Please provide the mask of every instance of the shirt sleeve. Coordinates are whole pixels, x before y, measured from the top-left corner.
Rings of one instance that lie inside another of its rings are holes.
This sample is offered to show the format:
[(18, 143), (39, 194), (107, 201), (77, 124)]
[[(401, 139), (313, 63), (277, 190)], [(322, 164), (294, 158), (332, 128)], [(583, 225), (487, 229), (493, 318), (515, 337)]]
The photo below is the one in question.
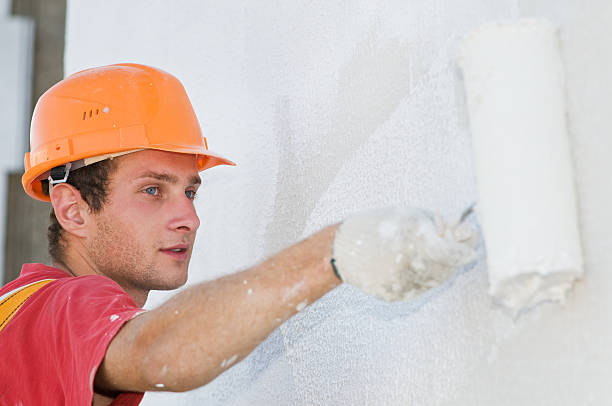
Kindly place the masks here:
[[(38, 322), (49, 333), (48, 353), (59, 377), (66, 397), (66, 404), (77, 405), (91, 404), (93, 393), (93, 384), (96, 372), (104, 357), (108, 346), (121, 327), (128, 321), (145, 310), (138, 307), (119, 285), (110, 279), (102, 276), (92, 275), (57, 281), (57, 286), (50, 286), (46, 292), (44, 319)], [(125, 394), (113, 404), (138, 404), (144, 394)]]

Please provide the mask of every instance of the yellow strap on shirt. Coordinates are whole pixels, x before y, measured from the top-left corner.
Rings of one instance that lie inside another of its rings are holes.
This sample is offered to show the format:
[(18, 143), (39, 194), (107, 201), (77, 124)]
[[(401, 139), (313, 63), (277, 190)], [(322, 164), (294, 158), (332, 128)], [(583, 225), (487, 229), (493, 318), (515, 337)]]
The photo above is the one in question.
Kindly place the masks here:
[(0, 297), (0, 333), (8, 323), (30, 296), (47, 284), (55, 280), (56, 279), (46, 279), (44, 280), (38, 281), (16, 289)]

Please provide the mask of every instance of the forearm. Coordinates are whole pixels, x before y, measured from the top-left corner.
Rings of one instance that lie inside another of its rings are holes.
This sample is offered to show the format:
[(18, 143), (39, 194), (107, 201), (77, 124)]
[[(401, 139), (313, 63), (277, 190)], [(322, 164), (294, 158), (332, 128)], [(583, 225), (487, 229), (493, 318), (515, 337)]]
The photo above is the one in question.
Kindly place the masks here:
[(121, 338), (142, 349), (142, 370), (135, 371), (139, 378), (122, 387), (117, 376), (107, 375), (104, 381), (121, 390), (166, 390), (179, 391), (193, 389), (209, 382), (234, 363), (245, 357), (279, 325), (304, 307), (316, 300), (340, 283), (330, 267), (331, 249), (336, 227), (331, 226), (250, 269), (192, 287), (180, 293), (157, 309), (142, 315), (127, 324), (134, 324), (117, 336), (131, 334), (135, 336)]

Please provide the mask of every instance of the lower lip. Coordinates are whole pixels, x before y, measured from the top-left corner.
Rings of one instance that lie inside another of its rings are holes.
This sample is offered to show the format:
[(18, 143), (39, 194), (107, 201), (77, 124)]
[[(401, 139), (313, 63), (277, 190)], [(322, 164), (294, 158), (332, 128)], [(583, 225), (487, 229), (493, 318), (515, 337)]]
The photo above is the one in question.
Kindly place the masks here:
[(170, 250), (159, 250), (163, 253), (173, 258), (174, 259), (183, 261), (188, 259), (188, 254), (187, 250), (178, 252)]

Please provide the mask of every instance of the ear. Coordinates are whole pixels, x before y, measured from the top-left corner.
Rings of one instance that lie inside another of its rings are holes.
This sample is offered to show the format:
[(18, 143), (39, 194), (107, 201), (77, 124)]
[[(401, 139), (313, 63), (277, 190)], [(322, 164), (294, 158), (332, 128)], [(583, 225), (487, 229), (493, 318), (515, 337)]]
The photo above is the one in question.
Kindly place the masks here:
[(72, 185), (65, 183), (54, 185), (50, 192), (50, 199), (57, 219), (64, 230), (78, 237), (88, 237), (88, 222), (90, 219), (89, 206), (82, 198), (79, 191)]

